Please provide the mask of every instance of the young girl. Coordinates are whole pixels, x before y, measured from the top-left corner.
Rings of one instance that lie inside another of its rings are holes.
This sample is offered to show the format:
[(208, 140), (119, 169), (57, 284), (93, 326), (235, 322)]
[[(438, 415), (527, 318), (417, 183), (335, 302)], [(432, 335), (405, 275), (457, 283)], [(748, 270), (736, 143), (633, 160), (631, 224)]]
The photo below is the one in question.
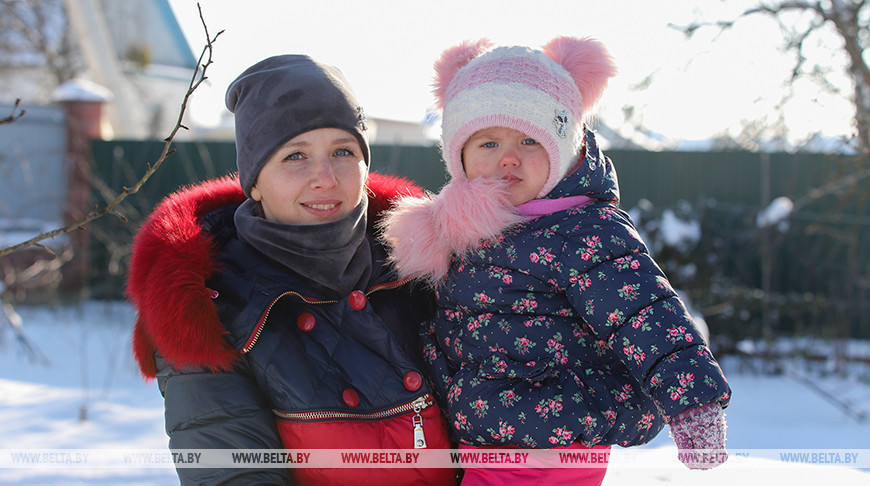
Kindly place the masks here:
[[(436, 288), (439, 311), (424, 332), (426, 357), (452, 424), (452, 435), (463, 447), (510, 446), (529, 448), (630, 446), (647, 443), (668, 423), (679, 449), (715, 449), (723, 452), (699, 464), (688, 455), (679, 456), (691, 467), (708, 468), (724, 460), (725, 424), (723, 410), (731, 398), (729, 385), (677, 294), (650, 255), (627, 214), (618, 208), (618, 186), (614, 165), (598, 149), (594, 133), (586, 128), (586, 118), (615, 70), (611, 58), (597, 40), (564, 38), (555, 39), (540, 51), (517, 46), (490, 49), (487, 41), (463, 44), (447, 50), (436, 64), (436, 96), (443, 111), (442, 132), (443, 154), (451, 180), (437, 196), (404, 198), (384, 221), (385, 235), (399, 274), (426, 280)], [(522, 479), (580, 484), (601, 484), (606, 468), (536, 470), (469, 469), (462, 484), (501, 484)]]
[[(166, 429), (171, 449), (380, 449), (449, 448), (447, 428), (425, 382), (417, 326), (432, 316), (432, 296), (393, 274), (369, 222), (399, 194), (418, 191), (401, 180), (370, 173), (365, 114), (339, 70), (301, 55), (271, 57), (249, 67), (228, 88), (226, 102), (235, 119), (238, 176), (204, 182), (171, 195), (156, 208), (135, 238), (128, 291), (139, 315), (134, 332), (134, 351), (144, 376), (156, 379), (165, 400)], [(228, 464), (219, 468), (177, 468), (181, 484), (286, 484), (309, 485), (356, 484), (455, 484), (456, 473), (449, 468), (277, 468), (266, 465), (241, 469)]]

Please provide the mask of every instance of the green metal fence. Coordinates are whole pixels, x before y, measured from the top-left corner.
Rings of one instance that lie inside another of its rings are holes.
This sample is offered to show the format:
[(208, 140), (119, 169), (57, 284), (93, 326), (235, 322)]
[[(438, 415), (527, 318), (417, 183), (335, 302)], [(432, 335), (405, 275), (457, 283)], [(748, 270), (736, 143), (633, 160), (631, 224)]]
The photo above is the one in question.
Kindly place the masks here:
[[(770, 330), (826, 336), (870, 336), (870, 182), (867, 177), (868, 163), (862, 158), (813, 154), (761, 154), (745, 152), (649, 152), (616, 150), (607, 152), (618, 169), (623, 209), (630, 209), (643, 200), (653, 203), (652, 217), (667, 208), (691, 214), (702, 223), (702, 241), (686, 255), (665, 248), (656, 257), (670, 277), (707, 316), (708, 323), (726, 336), (763, 335)], [(136, 195), (128, 198), (119, 212), (127, 219), (103, 218), (91, 224), (92, 257), (91, 294), (99, 298), (122, 298), (130, 241), (139, 223), (160, 199), (181, 186), (234, 171), (235, 151), (232, 142), (188, 142), (175, 144), (176, 151)], [(94, 204), (102, 204), (122, 186), (133, 184), (142, 175), (147, 164), (156, 160), (163, 146), (162, 142), (98, 141), (94, 143)], [(437, 147), (372, 146), (372, 170), (406, 177), (435, 192), (447, 181)], [(756, 228), (755, 216), (771, 199), (787, 195), (801, 207), (791, 218), (788, 230)]]

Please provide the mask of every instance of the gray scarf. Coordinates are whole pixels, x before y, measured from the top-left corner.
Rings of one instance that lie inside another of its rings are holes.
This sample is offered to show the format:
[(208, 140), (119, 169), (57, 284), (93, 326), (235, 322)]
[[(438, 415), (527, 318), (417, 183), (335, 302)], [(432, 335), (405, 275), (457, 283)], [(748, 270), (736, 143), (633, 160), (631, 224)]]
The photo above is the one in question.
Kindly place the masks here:
[(261, 214), (259, 204), (248, 198), (234, 213), (234, 222), (240, 239), (283, 266), (304, 278), (331, 297), (342, 298), (354, 290), (364, 290), (371, 275), (371, 249), (366, 236), (366, 222), (367, 198), (363, 197), (361, 203), (347, 216), (337, 221), (316, 225), (289, 225), (266, 220)]

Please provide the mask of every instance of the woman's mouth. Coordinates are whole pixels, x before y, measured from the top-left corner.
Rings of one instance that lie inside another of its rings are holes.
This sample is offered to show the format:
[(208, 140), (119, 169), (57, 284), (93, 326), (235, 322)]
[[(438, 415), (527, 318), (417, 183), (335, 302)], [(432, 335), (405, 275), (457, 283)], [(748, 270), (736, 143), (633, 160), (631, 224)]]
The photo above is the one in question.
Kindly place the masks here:
[(301, 203), (302, 207), (309, 213), (319, 218), (328, 218), (334, 216), (340, 211), (342, 206), (340, 201), (311, 201), (313, 202)]
[(336, 203), (328, 203), (324, 204), (320, 203), (316, 203), (314, 204), (302, 204), (305, 206), (312, 209), (326, 211), (333, 209), (339, 205)]

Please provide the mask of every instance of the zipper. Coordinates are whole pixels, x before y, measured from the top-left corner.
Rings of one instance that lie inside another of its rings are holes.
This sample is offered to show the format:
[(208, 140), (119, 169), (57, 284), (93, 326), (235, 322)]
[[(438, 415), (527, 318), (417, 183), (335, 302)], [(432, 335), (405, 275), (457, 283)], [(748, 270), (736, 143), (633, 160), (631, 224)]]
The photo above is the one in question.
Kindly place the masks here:
[[(331, 304), (338, 303), (340, 300), (324, 300), (307, 297), (295, 291), (288, 291), (279, 295), (270, 302), (257, 324), (253, 333), (241, 350), (242, 355), (250, 352), (258, 340), (261, 334), (272, 309), (279, 300), (287, 296), (294, 296), (306, 303), (311, 304)], [(376, 291), (389, 290), (397, 288), (410, 281), (410, 277), (399, 280), (377, 285), (373, 287), (365, 293), (366, 297)]]
[(241, 350), (242, 355), (250, 352), (253, 347), (256, 343), (260, 336), (271, 311), (276, 303), (283, 298), (290, 295), (295, 296), (304, 302), (310, 304), (328, 304), (337, 303), (339, 300), (323, 300), (306, 297), (294, 291), (288, 291), (279, 295), (270, 302), (257, 324), (253, 333)]
[(372, 293), (376, 291), (385, 290), (389, 290), (397, 288), (403, 285), (411, 280), (410, 276), (399, 280), (382, 284), (376, 285), (364, 294), (368, 297)]
[(273, 409), (273, 413), (280, 418), (290, 421), (303, 422), (340, 419), (363, 420), (377, 420), (399, 415), (413, 411), (412, 426), (414, 449), (427, 448), (423, 428), (423, 420), (420, 412), (434, 404), (434, 400), (430, 394), (426, 394), (410, 402), (380, 411), (367, 413), (337, 411), (285, 412)]
[(285, 412), (277, 410), (273, 410), (274, 414), (285, 420), (301, 422), (340, 419), (374, 420), (386, 418), (412, 411), (418, 413), (435, 403), (430, 394), (426, 394), (412, 401), (380, 411), (364, 413), (360, 412), (336, 411), (327, 411)]
[(421, 403), (422, 397), (412, 402), (413, 408), (415, 415), (412, 419), (414, 442), (414, 449), (427, 448), (424, 432), (422, 427), (423, 423), (422, 417), (420, 414), (425, 404), (425, 399)]

